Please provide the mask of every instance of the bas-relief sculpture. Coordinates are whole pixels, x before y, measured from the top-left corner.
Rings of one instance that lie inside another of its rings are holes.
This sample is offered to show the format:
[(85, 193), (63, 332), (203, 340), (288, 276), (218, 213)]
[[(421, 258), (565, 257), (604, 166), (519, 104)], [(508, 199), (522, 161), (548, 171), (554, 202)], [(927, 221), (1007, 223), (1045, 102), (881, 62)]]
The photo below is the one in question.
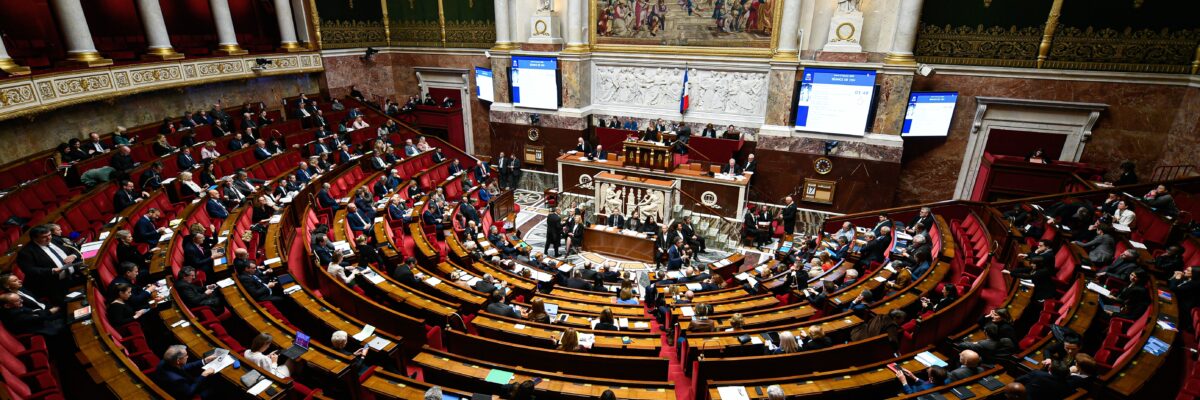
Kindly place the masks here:
[(672, 206), (670, 192), (666, 191), (622, 185), (603, 181), (599, 181), (596, 187), (595, 199), (598, 212), (606, 215), (616, 213), (628, 216), (635, 216), (644, 220), (652, 220), (662, 222), (668, 215)]
[(775, 6), (781, 0), (594, 0), (597, 13), (595, 31), (598, 44), (619, 44), (766, 48), (770, 46), (770, 40), (774, 23)]
[[(656, 68), (613, 66), (596, 66), (592, 78), (592, 104), (645, 108), (659, 110), (678, 110), (683, 81), (683, 68)], [(719, 71), (690, 68), (688, 75), (690, 89), (691, 107), (689, 112), (739, 115), (761, 117), (765, 113), (767, 74), (756, 72)]]

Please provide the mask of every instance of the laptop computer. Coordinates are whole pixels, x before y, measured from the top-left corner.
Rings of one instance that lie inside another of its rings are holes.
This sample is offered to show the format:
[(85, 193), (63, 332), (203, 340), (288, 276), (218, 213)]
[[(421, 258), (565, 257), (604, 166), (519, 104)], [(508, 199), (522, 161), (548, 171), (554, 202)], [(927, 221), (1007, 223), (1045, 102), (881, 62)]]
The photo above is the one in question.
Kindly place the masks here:
[(280, 353), (280, 356), (290, 359), (296, 360), (306, 352), (308, 351), (310, 338), (308, 335), (302, 332), (298, 332), (292, 346)]

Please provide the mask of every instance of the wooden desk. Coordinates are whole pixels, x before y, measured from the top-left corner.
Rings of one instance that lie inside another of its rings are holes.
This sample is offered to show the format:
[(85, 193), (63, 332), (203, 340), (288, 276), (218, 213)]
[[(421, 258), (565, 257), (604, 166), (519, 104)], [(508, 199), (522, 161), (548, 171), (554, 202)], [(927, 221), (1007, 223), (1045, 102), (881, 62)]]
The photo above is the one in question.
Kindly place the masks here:
[(627, 167), (642, 168), (657, 170), (672, 171), (675, 167), (673, 154), (671, 151), (671, 147), (657, 142), (649, 142), (637, 140), (625, 140), (622, 144), (623, 165)]
[[(177, 303), (171, 303), (172, 307), (158, 312), (159, 316), (178, 342), (186, 346), (194, 359), (199, 359), (206, 353), (217, 348), (225, 348), (224, 344), (218, 339), (206, 328), (200, 327), (192, 317), (174, 305), (182, 303), (172, 291), (174, 297)], [(279, 399), (286, 398), (288, 390), (291, 386), (291, 379), (280, 379), (268, 371), (263, 370), (245, 359), (241, 353), (230, 352), (229, 355), (237, 358), (244, 368), (257, 370), (262, 376), (274, 382), (272, 386), (278, 390), (274, 396), (268, 395), (265, 391), (258, 396), (259, 399)], [(228, 383), (238, 388), (243, 388), (239, 380), (247, 371), (228, 367), (219, 373)], [(185, 320), (189, 322), (186, 326), (171, 327), (178, 322)]]
[[(833, 398), (882, 398), (896, 394), (896, 375), (885, 366), (894, 363), (920, 376), (927, 367), (915, 359), (916, 353), (911, 353), (904, 356), (886, 359), (860, 367), (856, 367), (796, 375), (730, 381), (726, 380), (710, 381), (707, 386), (710, 398), (715, 400), (722, 399), (717, 388), (728, 386), (742, 386), (752, 399), (767, 399), (765, 387), (778, 383), (788, 398), (822, 396)], [(768, 374), (790, 373), (790, 371), (765, 369), (758, 365), (757, 371)], [(936, 357), (949, 363), (949, 358), (927, 347), (920, 351), (929, 351)], [(760, 396), (755, 388), (764, 391)]]
[(558, 397), (566, 394), (571, 397), (598, 398), (607, 390), (612, 390), (620, 399), (676, 399), (671, 382), (615, 380), (565, 374), (529, 369), (514, 365), (489, 363), (461, 355), (441, 351), (427, 347), (413, 359), (413, 363), (423, 368), (425, 381), (452, 385), (477, 392), (490, 393), (497, 393), (502, 384), (485, 381), (492, 369), (512, 372), (514, 376), (509, 383), (538, 378), (543, 380), (535, 387), (536, 391), (547, 397)]
[[(488, 314), (479, 314), (472, 322), (481, 335), (511, 342), (537, 347), (552, 348), (566, 327), (519, 320)], [(595, 343), (589, 353), (654, 357), (658, 355), (662, 345), (661, 335), (647, 333), (637, 333), (626, 331), (600, 331), (578, 330), (595, 335)], [(627, 345), (623, 341), (623, 337), (628, 337), (630, 341)]]
[[(361, 383), (362, 388), (377, 398), (410, 400), (415, 399), (423, 399), (426, 391), (434, 385), (390, 372), (382, 369), (378, 369)], [(453, 394), (463, 399), (470, 399), (472, 393), (443, 386), (442, 390), (444, 394)]]
[(652, 357), (624, 355), (611, 355), (570, 352), (517, 344), (476, 335), (472, 335), (449, 329), (445, 334), (445, 346), (456, 354), (469, 355), (485, 361), (507, 364), (518, 364), (526, 368), (599, 378), (616, 379), (662, 381), (668, 380), (669, 359), (656, 356)]
[(670, 171), (639, 169), (625, 166), (612, 162), (605, 162), (581, 160), (579, 155), (563, 155), (556, 159), (557, 165), (559, 187), (566, 188), (566, 192), (588, 196), (595, 196), (594, 184), (576, 185), (581, 182), (585, 182), (601, 172), (611, 172), (629, 176), (666, 180), (679, 180), (678, 187), (680, 192), (687, 195), (678, 197), (683, 208), (698, 213), (710, 214), (714, 212), (697, 203), (708, 198), (715, 202), (709, 207), (717, 212), (719, 217), (730, 218), (740, 218), (744, 209), (750, 180), (744, 175), (739, 179), (725, 179), (712, 176), (710, 172), (698, 164), (687, 164)]
[[(160, 388), (149, 377), (142, 373), (139, 367), (125, 355), (122, 349), (118, 347), (107, 332), (100, 331), (101, 322), (97, 313), (92, 313), (90, 324), (74, 323), (69, 325), (77, 350), (76, 355), (82, 365), (87, 367), (87, 373), (96, 384), (103, 383), (118, 399), (138, 399), (167, 398), (168, 394)], [(82, 307), (82, 301), (73, 301), (66, 304), (67, 316)], [(89, 304), (96, 304), (94, 290), (86, 290)]]
[(654, 240), (649, 238), (642, 238), (635, 236), (623, 234), (618, 231), (593, 227), (585, 228), (582, 246), (585, 250), (612, 256), (623, 259), (639, 261), (650, 263), (654, 263)]
[[(248, 325), (257, 331), (271, 334), (273, 343), (277, 348), (286, 349), (290, 347), (294, 341), (295, 333), (290, 327), (286, 327), (249, 298), (245, 297), (239, 282), (234, 285), (219, 289), (228, 304), (228, 308)], [(336, 351), (326, 346), (319, 340), (312, 340), (309, 351), (304, 353), (301, 357), (309, 366), (330, 376), (340, 378), (344, 376), (348, 369), (351, 358)]]

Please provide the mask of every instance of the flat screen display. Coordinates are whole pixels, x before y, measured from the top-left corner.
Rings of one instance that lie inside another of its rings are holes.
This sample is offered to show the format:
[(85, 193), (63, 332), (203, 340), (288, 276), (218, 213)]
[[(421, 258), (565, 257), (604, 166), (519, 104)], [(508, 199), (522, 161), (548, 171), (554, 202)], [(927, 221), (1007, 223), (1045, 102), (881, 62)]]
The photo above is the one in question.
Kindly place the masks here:
[(519, 107), (557, 110), (559, 91), (557, 76), (557, 59), (551, 58), (513, 56), (512, 61), (512, 70), (510, 79), (512, 90), (513, 105)]
[(795, 129), (807, 131), (861, 136), (865, 133), (873, 97), (876, 72), (864, 70), (848, 70), (805, 68), (797, 97)]
[(475, 67), (475, 77), (477, 98), (484, 101), (493, 102), (494, 100), (493, 74), (491, 69), (479, 67)]
[(942, 137), (947, 135), (955, 108), (958, 92), (914, 92), (910, 95), (902, 131), (902, 137)]

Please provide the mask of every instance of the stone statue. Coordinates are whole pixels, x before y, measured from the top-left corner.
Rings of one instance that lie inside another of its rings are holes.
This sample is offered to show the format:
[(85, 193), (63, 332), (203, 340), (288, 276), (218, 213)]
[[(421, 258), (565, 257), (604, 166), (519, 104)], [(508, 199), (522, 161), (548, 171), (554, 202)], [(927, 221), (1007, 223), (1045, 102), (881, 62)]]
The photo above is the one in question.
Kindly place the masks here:
[(614, 185), (606, 185), (602, 187), (602, 191), (604, 194), (604, 203), (605, 211), (610, 214), (615, 213), (623, 213), (623, 202), (621, 198), (621, 189)]
[(536, 11), (539, 13), (549, 13), (553, 11), (553, 0), (538, 0), (538, 7)]
[(849, 13), (860, 12), (859, 5), (859, 0), (838, 0), (838, 12), (845, 13)]

